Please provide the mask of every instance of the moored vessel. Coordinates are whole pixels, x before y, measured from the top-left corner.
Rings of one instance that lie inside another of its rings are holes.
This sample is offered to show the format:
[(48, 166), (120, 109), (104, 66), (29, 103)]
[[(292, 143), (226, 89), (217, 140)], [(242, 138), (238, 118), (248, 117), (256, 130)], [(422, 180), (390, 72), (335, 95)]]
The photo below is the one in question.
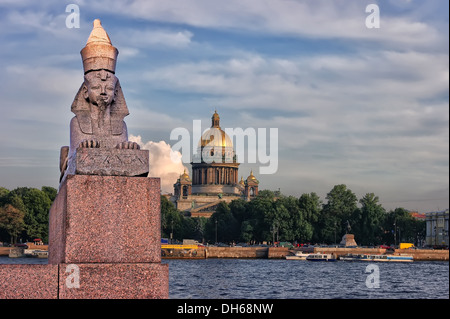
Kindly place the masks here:
[(306, 260), (306, 258), (311, 254), (309, 253), (305, 253), (301, 251), (296, 251), (294, 255), (288, 255), (284, 257), (288, 260)]
[(332, 262), (337, 260), (335, 255), (334, 254), (330, 254), (314, 253), (315, 254), (311, 254), (305, 258), (307, 259), (305, 260), (312, 261), (325, 261), (329, 262), (330, 261)]

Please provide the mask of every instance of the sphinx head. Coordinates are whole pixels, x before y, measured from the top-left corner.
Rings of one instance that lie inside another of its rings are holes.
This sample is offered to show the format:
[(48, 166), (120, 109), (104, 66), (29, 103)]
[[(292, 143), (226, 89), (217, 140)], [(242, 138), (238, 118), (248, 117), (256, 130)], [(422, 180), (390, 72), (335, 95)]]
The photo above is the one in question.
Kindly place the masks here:
[(106, 70), (95, 70), (85, 74), (84, 79), (83, 95), (86, 100), (102, 109), (112, 104), (116, 97), (118, 89), (118, 82), (117, 78), (113, 73)]

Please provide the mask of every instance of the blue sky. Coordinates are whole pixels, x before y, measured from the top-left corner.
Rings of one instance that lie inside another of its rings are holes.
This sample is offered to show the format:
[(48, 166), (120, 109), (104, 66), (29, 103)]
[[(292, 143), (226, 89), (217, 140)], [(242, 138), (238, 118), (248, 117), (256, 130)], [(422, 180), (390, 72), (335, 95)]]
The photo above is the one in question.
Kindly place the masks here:
[[(130, 134), (155, 150), (155, 173), (163, 178), (164, 191), (170, 191), (170, 185), (182, 167), (167, 164), (164, 152), (177, 142), (169, 139), (173, 128), (182, 127), (192, 131), (192, 120), (201, 120), (203, 129), (209, 128), (211, 114), (217, 109), (223, 128), (278, 128), (278, 172), (270, 175), (258, 175), (258, 164), (241, 163), (240, 174), (245, 178), (254, 170), (262, 189), (280, 189), (285, 194), (298, 196), (315, 191), (323, 200), (335, 184), (346, 184), (359, 198), (372, 191), (387, 209), (401, 207), (426, 212), (449, 207), (449, 33), (448, 2), (443, 0), (329, 1), (257, 0), (238, 1), (192, 0), (158, 1), (62, 1), (0, 0), (0, 97), (0, 186), (12, 189), (19, 186), (39, 187), (46, 185), (58, 187), (59, 148), (69, 143), (70, 106), (83, 78), (80, 51), (84, 46), (92, 28), (93, 19), (99, 18), (119, 52), (116, 74), (120, 80), (130, 112), (126, 120)], [(373, 2), (380, 8), (380, 28), (367, 28), (365, 7)], [(80, 8), (80, 28), (67, 28), (65, 7), (72, 2)]]

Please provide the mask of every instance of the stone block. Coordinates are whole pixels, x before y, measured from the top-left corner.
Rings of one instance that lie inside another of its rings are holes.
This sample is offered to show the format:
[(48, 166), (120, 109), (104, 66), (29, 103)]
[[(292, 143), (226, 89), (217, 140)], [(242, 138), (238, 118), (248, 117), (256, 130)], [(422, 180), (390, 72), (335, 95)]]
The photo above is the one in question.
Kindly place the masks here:
[(58, 265), (39, 265), (17, 264), (5, 264), (0, 266), (0, 299), (58, 299)]
[(90, 263), (86, 264), (60, 264), (59, 277), (59, 299), (167, 299), (169, 295), (168, 264), (146, 263), (125, 263), (115, 264), (109, 263), (95, 264)]
[(68, 175), (66, 179), (61, 186), (58, 194), (50, 210), (49, 233), (49, 264), (68, 263), (138, 263), (161, 262), (160, 239), (160, 178), (108, 176), (74, 175)]
[(75, 174), (86, 175), (113, 176), (147, 176), (149, 171), (149, 150), (127, 149), (105, 148), (77, 148), (76, 155)]

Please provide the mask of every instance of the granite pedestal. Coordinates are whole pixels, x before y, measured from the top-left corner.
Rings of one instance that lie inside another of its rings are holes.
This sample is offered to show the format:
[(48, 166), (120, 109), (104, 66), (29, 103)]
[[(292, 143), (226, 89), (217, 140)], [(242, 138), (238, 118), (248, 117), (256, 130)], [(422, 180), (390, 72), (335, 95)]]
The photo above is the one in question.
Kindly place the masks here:
[(160, 239), (160, 178), (105, 176), (77, 175), (70, 175), (62, 185), (50, 211), (49, 248), (49, 263), (53, 264), (62, 263), (120, 263), (161, 262)]
[(68, 298), (72, 299), (123, 298), (127, 299), (146, 298), (168, 298), (169, 293), (168, 272), (168, 264), (161, 264), (160, 238), (160, 178), (110, 176), (68, 175), (50, 209), (49, 232), (49, 265), (0, 265), (0, 298)]

